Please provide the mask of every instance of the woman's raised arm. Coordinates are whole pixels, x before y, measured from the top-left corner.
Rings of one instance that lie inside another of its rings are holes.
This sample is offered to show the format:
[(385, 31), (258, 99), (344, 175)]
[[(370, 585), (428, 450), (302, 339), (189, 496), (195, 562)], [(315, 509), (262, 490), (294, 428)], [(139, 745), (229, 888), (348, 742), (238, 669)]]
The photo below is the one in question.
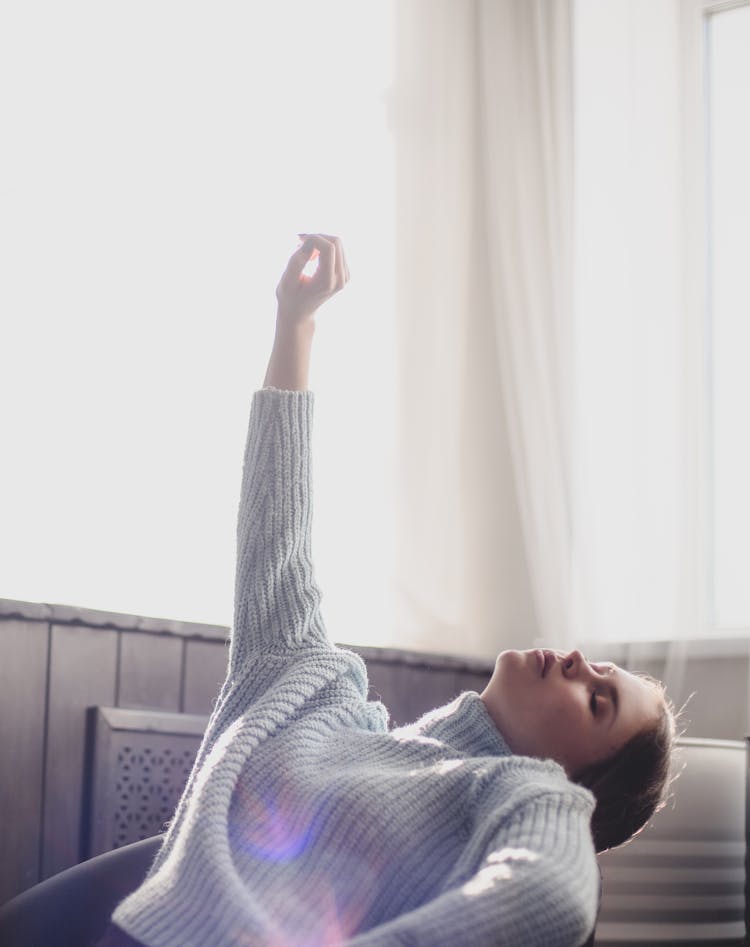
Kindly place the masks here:
[[(315, 327), (314, 316), (320, 305), (343, 287), (349, 278), (340, 238), (310, 234), (292, 256), (276, 290), (278, 305), (275, 338), (263, 389), (253, 395), (245, 453), (238, 515), (234, 615), (230, 646), (229, 680), (237, 677), (263, 654), (275, 655), (276, 660), (310, 642), (329, 644), (319, 606), (322, 597), (314, 575), (311, 547), (312, 494), (311, 439), (314, 394), (307, 389), (310, 354)], [(312, 276), (302, 274), (307, 262), (319, 255), (318, 271)]]

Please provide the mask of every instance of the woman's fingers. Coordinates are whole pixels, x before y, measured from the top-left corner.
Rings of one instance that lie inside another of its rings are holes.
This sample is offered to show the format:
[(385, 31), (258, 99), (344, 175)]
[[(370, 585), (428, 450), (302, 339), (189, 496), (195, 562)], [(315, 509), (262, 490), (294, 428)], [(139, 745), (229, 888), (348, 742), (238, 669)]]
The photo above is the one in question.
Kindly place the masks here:
[[(298, 282), (316, 292), (326, 293), (335, 291), (334, 278), (335, 269), (334, 252), (334, 245), (321, 235), (306, 235), (302, 245), (295, 253), (290, 261), (288, 272)], [(320, 257), (317, 270), (313, 276), (307, 276), (302, 273), (305, 267), (317, 251)]]
[(348, 279), (346, 272), (346, 267), (342, 241), (341, 238), (325, 234), (321, 234), (325, 239), (331, 241), (335, 247), (335, 270), (337, 282), (337, 288), (340, 289), (344, 286)]
[(297, 249), (290, 259), (286, 272), (290, 276), (294, 278), (295, 282), (302, 278), (302, 272), (312, 257), (314, 252), (320, 252), (321, 241), (317, 240), (316, 235), (304, 235), (304, 239), (301, 245)]
[[(335, 270), (337, 281), (336, 289), (340, 289), (349, 281), (350, 275), (343, 248), (343, 244), (341, 238), (333, 235), (325, 234), (318, 234), (318, 236), (333, 244), (335, 248)], [(297, 234), (300, 238), (305, 239), (316, 235), (303, 234)]]
[[(316, 234), (297, 234), (303, 242), (292, 255), (276, 291), (277, 300), (284, 313), (284, 317), (297, 321), (305, 319), (313, 314), (319, 306), (344, 286), (349, 278), (341, 239), (332, 235)], [(317, 254), (319, 258), (317, 270), (311, 277), (304, 274), (305, 267)]]
[(320, 253), (320, 257), (317, 271), (311, 279), (311, 284), (320, 292), (324, 294), (334, 293), (341, 286), (337, 286), (336, 279), (336, 247), (334, 243), (318, 234), (315, 239), (320, 242), (315, 244)]
[(342, 242), (340, 238), (336, 237), (328, 238), (336, 241), (337, 247), (337, 262), (341, 262), (341, 275), (344, 283), (348, 282), (350, 277)]

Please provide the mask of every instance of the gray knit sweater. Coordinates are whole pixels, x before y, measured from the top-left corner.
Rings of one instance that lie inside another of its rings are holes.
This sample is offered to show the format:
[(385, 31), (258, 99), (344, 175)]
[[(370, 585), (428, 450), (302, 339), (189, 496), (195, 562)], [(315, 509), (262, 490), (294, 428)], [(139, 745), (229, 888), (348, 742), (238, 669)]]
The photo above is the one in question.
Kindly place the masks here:
[(313, 392), (266, 388), (253, 393), (238, 515), (234, 614), (227, 673), (190, 776), (162, 846), (144, 883), (116, 907), (112, 921), (149, 947), (384, 947), (388, 945), (570, 947), (583, 943), (595, 924), (599, 877), (590, 830), (593, 795), (570, 782), (558, 763), (513, 755), (475, 692), (468, 691), (411, 725), (388, 731), (388, 713), (381, 703), (367, 700), (367, 669), (359, 656), (334, 645), (326, 634), (311, 556)]

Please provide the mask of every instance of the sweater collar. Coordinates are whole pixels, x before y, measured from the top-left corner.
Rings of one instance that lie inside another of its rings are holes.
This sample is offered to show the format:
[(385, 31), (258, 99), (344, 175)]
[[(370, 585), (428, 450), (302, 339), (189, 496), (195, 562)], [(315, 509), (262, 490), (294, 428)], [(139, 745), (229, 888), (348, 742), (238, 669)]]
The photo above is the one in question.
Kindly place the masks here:
[(472, 756), (512, 756), (512, 752), (491, 717), (479, 694), (473, 691), (465, 691), (449, 703), (425, 714), (413, 727), (421, 735), (442, 741), (464, 754)]

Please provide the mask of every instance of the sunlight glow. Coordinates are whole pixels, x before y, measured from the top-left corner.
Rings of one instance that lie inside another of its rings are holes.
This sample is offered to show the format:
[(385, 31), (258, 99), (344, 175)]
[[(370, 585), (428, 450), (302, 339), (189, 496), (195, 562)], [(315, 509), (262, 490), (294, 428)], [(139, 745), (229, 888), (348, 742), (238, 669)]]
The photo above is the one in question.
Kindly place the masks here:
[[(391, 623), (385, 595), (363, 611), (360, 602), (385, 583), (389, 544), (392, 370), (394, 152), (387, 97), (392, 81), (392, 3), (364, 5), (342, 0), (267, 3), (260, 18), (254, 5), (188, 6), (169, 0), (150, 6), (42, 1), (14, 5), (0, 30), (0, 107), (4, 136), (0, 231), (4, 366), (0, 378), (0, 437), (9, 459), (0, 472), (0, 594), (6, 598), (229, 626), (232, 620), (236, 513), (251, 396), (263, 383), (275, 330), (275, 288), (302, 231), (342, 235), (352, 276), (346, 290), (321, 308), (308, 386), (316, 393), (314, 555), (331, 634), (376, 644)], [(368, 358), (341, 357), (359, 349), (367, 331)], [(300, 108), (314, 93), (318, 108)], [(340, 450), (344, 429), (349, 452)]]
[(470, 896), (480, 895), (491, 889), (500, 881), (507, 880), (512, 877), (512, 862), (536, 862), (540, 855), (527, 849), (519, 849), (507, 848), (498, 852), (494, 852), (489, 855), (487, 860), (489, 864), (482, 868), (474, 878), (462, 887), (462, 892)]
[(303, 269), (302, 272), (302, 276), (305, 277), (312, 278), (318, 270), (320, 261), (319, 250), (315, 249), (310, 259)]
[(444, 775), (462, 767), (466, 760), (458, 759), (453, 760), (445, 760), (441, 762), (435, 767), (436, 771), (439, 775)]

